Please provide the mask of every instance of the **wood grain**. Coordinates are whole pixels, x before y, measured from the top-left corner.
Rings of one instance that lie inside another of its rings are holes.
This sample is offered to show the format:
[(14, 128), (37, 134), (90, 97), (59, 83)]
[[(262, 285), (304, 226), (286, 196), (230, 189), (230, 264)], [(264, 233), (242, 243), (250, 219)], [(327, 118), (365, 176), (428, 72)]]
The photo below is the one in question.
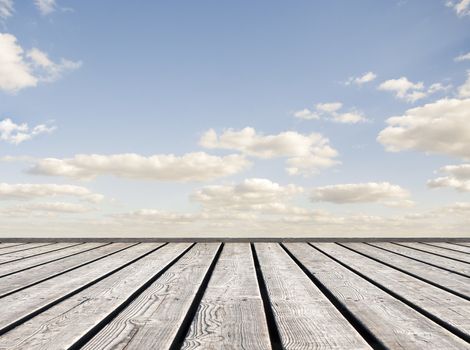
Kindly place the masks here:
[(470, 279), (466, 277), (417, 261), (392, 253), (383, 250), (376, 247), (361, 243), (346, 243), (341, 245), (343, 245), (351, 248), (370, 257), (374, 258), (427, 280), (468, 297), (470, 298)]
[[(71, 269), (76, 268), (93, 260), (104, 257), (107, 255), (130, 246), (133, 244), (129, 243), (116, 243), (103, 246), (102, 243), (86, 243), (81, 248), (93, 249), (82, 253), (61, 259), (52, 263), (38, 266), (0, 278), (0, 298), (21, 288), (32, 285), (44, 279), (53, 277)], [(0, 266), (0, 271), (2, 271), (2, 267), (9, 267), (13, 270), (14, 266), (22, 266), (23, 260), (12, 266), (8, 265)], [(97, 249), (96, 245), (102, 245)]]
[(372, 280), (417, 306), (427, 311), (439, 319), (454, 327), (465, 334), (470, 335), (470, 302), (408, 275), (351, 251), (348, 249), (333, 243), (314, 243), (314, 245), (329, 254), (335, 257), (342, 262), (365, 275)]
[(0, 320), (0, 331), (6, 327), (48, 305), (81, 288), (131, 261), (140, 256), (150, 252), (162, 245), (157, 243), (146, 243), (134, 246), (98, 261), (84, 266), (65, 274), (56, 277), (34, 286), (0, 299), (0, 309), (2, 313)]
[(289, 243), (285, 245), (299, 261), (364, 325), (368, 328), (385, 347), (392, 349), (433, 349), (437, 350), (446, 349), (460, 349), (465, 347), (466, 343), (462, 340), (414, 310), (323, 254), (305, 243)]
[(183, 350), (202, 349), (229, 349), (266, 350), (271, 349), (268, 330), (261, 297), (257, 281), (250, 245), (246, 243), (227, 243), (224, 248), (202, 299), (183, 346)]
[(256, 243), (255, 246), (272, 307), (281, 338), (283, 348), (288, 350), (293, 349), (297, 350), (306, 349), (370, 349), (369, 346), (351, 325), (320, 291), (278, 244), (272, 243)]
[(372, 246), (384, 248), (390, 251), (394, 252), (399, 253), (408, 257), (416, 259), (426, 263), (432, 264), (436, 266), (441, 267), (448, 270), (457, 272), (465, 276), (470, 278), (470, 265), (458, 261), (452, 260), (435, 255), (423, 252), (407, 247), (390, 243), (370, 243)]
[(397, 242), (398, 244), (412, 248), (417, 249), (431, 253), (440, 256), (447, 258), (452, 259), (458, 260), (470, 264), (470, 256), (462, 252), (453, 251), (448, 249), (443, 248), (416, 242), (411, 243), (409, 242)]

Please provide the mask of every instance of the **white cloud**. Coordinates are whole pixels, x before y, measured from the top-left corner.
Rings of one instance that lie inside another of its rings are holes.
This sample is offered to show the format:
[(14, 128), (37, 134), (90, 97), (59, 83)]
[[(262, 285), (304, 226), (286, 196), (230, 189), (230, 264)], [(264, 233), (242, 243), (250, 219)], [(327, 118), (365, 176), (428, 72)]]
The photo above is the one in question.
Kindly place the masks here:
[(338, 110), (342, 108), (343, 104), (340, 102), (334, 102), (330, 103), (319, 103), (316, 105), (316, 109), (321, 112), (329, 113), (333, 113), (338, 111)]
[(468, 71), (467, 74), (467, 79), (464, 83), (464, 84), (460, 86), (458, 90), (458, 94), (460, 98), (466, 98), (470, 97), (470, 71)]
[(387, 120), (388, 127), (387, 127), (379, 133), (377, 140), (386, 147), (387, 151), (396, 152), (406, 150), (416, 150), (428, 153), (443, 154), (466, 159), (470, 157), (470, 99), (442, 99), (435, 102), (411, 109), (407, 110), (404, 115), (392, 117)]
[(294, 117), (301, 119), (310, 120), (316, 120), (320, 118), (319, 114), (308, 109), (302, 109), (304, 110), (300, 110), (293, 113)]
[(33, 216), (55, 216), (58, 214), (81, 214), (89, 212), (96, 210), (95, 208), (83, 205), (83, 204), (60, 202), (42, 202), (40, 203), (30, 203), (13, 206), (0, 209), (0, 215), (5, 216), (18, 217)]
[(289, 166), (286, 170), (291, 174), (302, 174), (306, 175), (318, 172), (319, 170), (331, 167), (339, 163), (334, 158), (338, 157), (338, 152), (330, 146), (328, 139), (317, 133), (313, 133), (309, 135), (303, 135), (293, 131), (282, 132), (276, 135), (269, 135), (257, 134), (256, 129), (247, 127), (239, 131), (236, 131), (231, 129), (225, 130), (219, 137), (213, 128), (204, 133), (200, 140), (200, 145), (206, 148), (213, 149), (221, 149), (236, 150), (251, 156), (267, 159), (279, 157), (288, 157), (287, 162)]
[(394, 92), (397, 98), (405, 100), (409, 102), (414, 102), (417, 100), (425, 97), (426, 93), (422, 91), (424, 89), (424, 85), (422, 82), (414, 83), (410, 81), (405, 77), (402, 77), (398, 79), (392, 79), (385, 81), (379, 85), (378, 89), (383, 91), (387, 91)]
[(49, 126), (45, 124), (40, 124), (32, 128), (29, 127), (27, 123), (18, 124), (14, 123), (11, 119), (8, 118), (0, 121), (0, 140), (13, 144), (17, 145), (36, 136), (40, 134), (53, 132), (57, 128), (54, 126)]
[(391, 206), (409, 206), (413, 204), (409, 199), (409, 192), (397, 185), (394, 185), (387, 182), (377, 183), (371, 182), (369, 183), (348, 184), (330, 185), (331, 186), (318, 187), (312, 190), (311, 195), (312, 201), (319, 201), (330, 202), (338, 204), (353, 203), (359, 203), (376, 202)]
[(65, 159), (49, 158), (38, 160), (29, 172), (33, 174), (70, 177), (81, 179), (91, 179), (100, 175), (111, 175), (124, 178), (182, 182), (195, 181), (207, 181), (235, 174), (247, 168), (251, 163), (241, 155), (230, 155), (222, 157), (215, 156), (202, 152), (196, 152), (180, 156), (160, 154), (147, 157), (136, 154), (118, 154), (112, 155), (84, 154)]
[(52, 184), (16, 184), (0, 183), (0, 200), (31, 200), (44, 197), (48, 197), (69, 196), (95, 203), (100, 202), (104, 197), (103, 195), (91, 192), (89, 189), (81, 186)]
[(285, 206), (285, 202), (289, 200), (294, 196), (303, 192), (301, 187), (291, 184), (284, 186), (278, 184), (267, 179), (253, 178), (244, 180), (242, 183), (235, 185), (218, 185), (206, 186), (194, 192), (190, 198), (195, 201), (200, 203), (205, 209), (216, 210), (220, 209), (227, 210), (253, 210), (257, 211), (265, 209), (279, 208)]
[(42, 15), (47, 15), (55, 11), (56, 7), (56, 1), (54, 0), (34, 0), (34, 2), (36, 6)]
[(351, 77), (347, 80), (345, 84), (348, 85), (354, 84), (358, 85), (362, 85), (366, 83), (370, 82), (376, 79), (377, 75), (371, 71), (370, 71), (359, 77)]
[(440, 168), (440, 172), (448, 174), (447, 176), (439, 177), (435, 179), (428, 181), (428, 186), (432, 188), (445, 187), (450, 187), (455, 189), (459, 191), (470, 191), (470, 164), (462, 164), (458, 165), (451, 165)]
[(367, 121), (361, 112), (354, 110), (347, 112), (340, 113), (339, 111), (344, 105), (340, 102), (332, 102), (330, 103), (318, 103), (315, 107), (316, 111), (312, 111), (308, 109), (304, 109), (294, 113), (294, 117), (303, 119), (310, 120), (320, 119), (321, 117), (325, 117), (325, 119), (333, 121), (338, 123), (349, 124), (354, 124)]
[(18, 44), (15, 36), (7, 33), (0, 33), (0, 89), (10, 93), (14, 93), (24, 88), (36, 86), (40, 81), (45, 82), (50, 82), (59, 79), (65, 72), (77, 69), (81, 66), (81, 62), (74, 62), (69, 60), (63, 59), (58, 63), (51, 61), (45, 53), (36, 48), (34, 48), (25, 54), (23, 48)]
[(449, 7), (452, 7), (455, 11), (458, 16), (463, 16), (470, 15), (470, 0), (450, 0), (445, 4)]
[(2, 19), (4, 20), (12, 15), (14, 11), (13, 2), (13, 0), (0, 0), (0, 19)]
[(455, 61), (460, 62), (468, 60), (470, 60), (470, 52), (469, 52), (465, 54), (462, 54), (456, 57), (455, 60)]

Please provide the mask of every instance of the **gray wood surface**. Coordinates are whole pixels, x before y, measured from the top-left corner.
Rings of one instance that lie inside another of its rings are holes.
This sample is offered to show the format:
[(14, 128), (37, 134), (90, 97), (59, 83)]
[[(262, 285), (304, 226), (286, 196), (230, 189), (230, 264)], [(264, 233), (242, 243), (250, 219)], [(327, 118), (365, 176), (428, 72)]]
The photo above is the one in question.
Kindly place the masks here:
[(342, 245), (349, 247), (368, 256), (372, 257), (415, 275), (466, 296), (470, 298), (470, 279), (466, 277), (417, 261), (389, 252), (383, 250), (363, 243), (342, 243)]
[(191, 326), (182, 349), (188, 350), (197, 349), (238, 349), (267, 350), (271, 348), (267, 325), (253, 261), (250, 245), (246, 243), (226, 243), (200, 304), (196, 315)]
[(255, 246), (272, 307), (284, 349), (370, 349), (369, 346), (351, 325), (320, 291), (278, 244), (274, 243), (257, 243)]
[(314, 243), (314, 245), (329, 254), (356, 270), (367, 276), (372, 280), (381, 285), (417, 306), (425, 310), (464, 333), (470, 336), (470, 302), (408, 275), (379, 263), (349, 250), (334, 243)]
[(9, 248), (22, 245), (26, 244), (28, 243), (11, 242), (9, 243), (0, 243), (0, 251), (6, 248)]
[(412, 243), (408, 242), (396, 242), (405, 246), (426, 251), (427, 252), (451, 259), (455, 259), (460, 261), (465, 262), (470, 264), (470, 256), (462, 252), (453, 251), (451, 250), (426, 244), (415, 242)]
[(19, 260), (28, 259), (43, 255), (46, 255), (52, 252), (59, 251), (64, 249), (83, 244), (81, 243), (56, 243), (56, 244), (39, 247), (25, 251), (14, 253), (12, 253), (0, 256), (0, 266), (4, 264), (11, 263)]
[(419, 313), (323, 254), (305, 243), (286, 243), (286, 247), (337, 299), (371, 331), (382, 344), (391, 349), (434, 349), (438, 350), (447, 349), (466, 349), (467, 343)]
[(70, 255), (79, 252), (84, 251), (93, 247), (98, 247), (104, 245), (104, 243), (83, 243), (78, 245), (69, 247), (65, 249), (50, 253), (16, 261), (14, 264), (6, 264), (0, 265), (0, 277), (12, 273), (33, 267), (42, 264), (47, 263), (56, 259)]
[[(191, 245), (187, 243), (175, 243), (168, 245), (128, 266), (96, 284), (71, 297), (12, 330), (0, 338), (0, 348), (17, 349), (40, 349), (49, 350), (69, 348), (109, 314), (127, 300), (130, 296), (168, 264)], [(88, 315), (85, 319), (84, 314)]]
[(0, 319), (0, 331), (11, 324), (33, 313), (47, 305), (92, 282), (112, 271), (142, 255), (143, 255), (162, 245), (158, 243), (146, 243), (134, 246), (98, 261), (81, 267), (68, 273), (63, 274), (27, 289), (0, 299), (0, 310), (2, 310), (2, 315)]
[[(50, 278), (69, 270), (80, 266), (96, 259), (102, 258), (119, 250), (131, 246), (133, 243), (115, 243), (103, 246), (86, 252), (56, 261), (50, 264), (41, 265), (30, 269), (19, 272), (0, 278), (0, 298), (5, 297), (6, 294), (12, 293), (26, 287), (37, 283), (45, 279)], [(96, 245), (102, 245), (102, 243), (90, 243), (90, 247), (86, 243), (84, 248), (92, 248)]]
[(377, 247), (381, 247), (394, 252), (399, 253), (411, 258), (417, 259), (423, 262), (432, 264), (436, 266), (460, 273), (470, 278), (470, 265), (465, 263), (445, 258), (435, 255), (423, 252), (407, 247), (398, 245), (391, 243), (371, 243), (369, 244)]
[(445, 242), (441, 244), (440, 242), (432, 242), (433, 245), (444, 247), (449, 247), (447, 248), (456, 250), (470, 254), (470, 247), (459, 244), (449, 243)]
[(115, 350), (122, 349), (168, 349), (177, 333), (179, 328), (220, 245), (216, 243), (200, 243), (195, 246), (136, 299), (124, 310), (85, 345), (82, 349), (93, 349), (100, 350), (111, 349)]
[[(55, 244), (54, 242), (40, 242), (38, 243), (30, 243), (18, 246), (11, 246), (1, 250), (0, 253), (0, 258), (1, 258), (7, 255), (12, 254), (15, 256), (21, 257), (22, 256), (22, 252), (27, 255), (30, 251), (39, 247), (43, 247), (48, 246)], [(70, 242), (73, 243), (75, 242)]]

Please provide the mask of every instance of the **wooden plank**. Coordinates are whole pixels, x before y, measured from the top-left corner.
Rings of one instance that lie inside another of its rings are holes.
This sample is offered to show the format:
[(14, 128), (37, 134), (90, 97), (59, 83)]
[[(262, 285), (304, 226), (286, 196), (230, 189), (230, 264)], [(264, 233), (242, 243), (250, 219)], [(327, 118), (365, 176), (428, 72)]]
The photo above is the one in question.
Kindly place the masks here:
[(460, 252), (449, 250), (444, 248), (438, 247), (416, 242), (411, 243), (407, 242), (397, 242), (397, 244), (415, 249), (417, 249), (446, 258), (453, 259), (466, 263), (470, 264), (470, 255)]
[(241, 349), (266, 350), (271, 349), (269, 334), (262, 301), (259, 289), (250, 246), (248, 243), (226, 243), (200, 304), (182, 348), (186, 350), (195, 349)]
[(83, 265), (105, 257), (108, 255), (133, 245), (132, 243), (116, 243), (103, 246), (102, 243), (90, 243), (92, 247), (98, 244), (102, 246), (101, 248), (93, 249), (86, 252), (65, 258), (50, 264), (41, 265), (33, 268), (16, 273), (0, 278), (0, 298), (2, 298), (9, 294), (16, 292), (20, 289), (25, 288), (43, 281), (46, 279), (53, 278), (58, 275), (79, 267)]
[(351, 325), (312, 282), (278, 244), (272, 243), (256, 243), (255, 247), (272, 308), (280, 335), (283, 348), (287, 350), (295, 349), (370, 349), (370, 347)]
[(12, 242), (10, 243), (1, 243), (0, 246), (0, 250), (2, 250), (6, 248), (9, 248), (18, 246), (23, 245), (28, 243), (20, 243), (16, 242)]
[(370, 257), (377, 259), (394, 267), (405, 271), (444, 288), (455, 292), (467, 298), (470, 298), (470, 279), (466, 277), (420, 262), (380, 249), (379, 248), (362, 243), (342, 243), (342, 245), (349, 247)]
[(24, 251), (26, 252), (32, 249), (34, 249), (38, 247), (51, 245), (56, 243), (54, 242), (40, 242), (38, 243), (28, 243), (23, 245), (17, 246), (11, 246), (1, 250), (0, 253), (0, 257), (4, 256), (5, 255), (14, 253), (18, 253), (18, 255), (22, 255), (19, 253)]
[(67, 299), (17, 327), (0, 337), (0, 348), (19, 349), (42, 349), (46, 350), (67, 349), (72, 346), (110, 314), (117, 309), (142, 288), (146, 288), (146, 283), (186, 250), (192, 244), (188, 243), (175, 243), (166, 246), (150, 254), (94, 285)]
[(0, 318), (0, 335), (7, 329), (31, 316), (70, 295), (95, 282), (101, 278), (139, 257), (152, 251), (162, 245), (158, 243), (146, 243), (136, 245), (98, 261), (88, 264), (70, 272), (61, 275), (34, 286), (0, 299), (0, 310), (2, 310), (2, 314)]
[(385, 288), (418, 307), (428, 312), (433, 315), (438, 319), (450, 325), (465, 335), (470, 337), (470, 302), (420, 280), (387, 266), (365, 257), (348, 249), (333, 243), (314, 243), (314, 246), (341, 261), (348, 266), (363, 274)]
[(122, 349), (168, 349), (176, 335), (181, 324), (186, 315), (204, 277), (215, 256), (220, 244), (216, 243), (202, 243), (196, 245), (188, 252), (173, 266), (159, 278), (114, 319), (88, 342), (81, 348), (101, 350), (111, 349), (115, 350)]
[(40, 255), (26, 259), (19, 260), (12, 264), (6, 264), (0, 265), (0, 277), (3, 277), (5, 275), (31, 268), (42, 264), (46, 264), (50, 262), (54, 262), (56, 258), (57, 259), (65, 258), (65, 257), (97, 247), (105, 245), (103, 243), (81, 243), (81, 244), (57, 251), (48, 253), (49, 254)]
[(11, 263), (19, 260), (26, 259), (34, 257), (52, 252), (81, 244), (83, 243), (55, 243), (55, 244), (44, 246), (38, 247), (24, 251), (13, 253), (8, 254), (0, 256), (0, 265)]
[(470, 247), (461, 245), (459, 244), (449, 243), (445, 242), (441, 244), (440, 242), (432, 242), (433, 245), (435, 245), (443, 247), (447, 247), (450, 249), (457, 250), (466, 253), (470, 254)]
[(286, 243), (286, 247), (358, 320), (387, 348), (394, 349), (402, 348), (419, 350), (424, 349), (460, 349), (466, 347), (466, 342), (380, 289), (305, 243)]
[(427, 253), (422, 252), (411, 248), (398, 245), (390, 243), (368, 243), (371, 245), (377, 247), (383, 248), (393, 252), (398, 253), (410, 258), (416, 259), (422, 262), (431, 264), (438, 267), (459, 273), (465, 276), (470, 278), (470, 267), (468, 264), (445, 258), (435, 255)]

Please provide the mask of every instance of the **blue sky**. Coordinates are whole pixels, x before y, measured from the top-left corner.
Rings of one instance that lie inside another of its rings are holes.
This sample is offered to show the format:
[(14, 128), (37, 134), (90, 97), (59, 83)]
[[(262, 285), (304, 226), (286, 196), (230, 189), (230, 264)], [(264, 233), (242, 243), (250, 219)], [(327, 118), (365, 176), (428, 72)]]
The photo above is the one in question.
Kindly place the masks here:
[(262, 236), (468, 235), (470, 207), (470, 41), (470, 0), (346, 1), (241, 1), (155, 2), (36, 0), (26, 1), (0, 0), (0, 170), (0, 236), (100, 235), (169, 236), (173, 235)]

